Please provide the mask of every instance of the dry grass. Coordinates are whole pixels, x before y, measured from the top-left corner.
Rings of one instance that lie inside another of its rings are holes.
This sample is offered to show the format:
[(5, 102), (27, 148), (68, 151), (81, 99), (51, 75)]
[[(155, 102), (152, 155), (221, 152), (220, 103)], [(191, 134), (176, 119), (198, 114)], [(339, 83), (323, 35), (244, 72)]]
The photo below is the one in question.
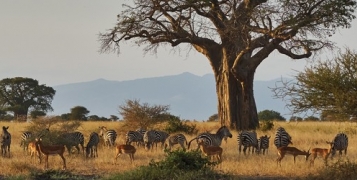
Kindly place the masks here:
[[(233, 139), (228, 139), (228, 143), (222, 142), (223, 154), (223, 161), (216, 169), (222, 172), (242, 177), (258, 176), (263, 177), (284, 177), (288, 178), (295, 177), (301, 177), (316, 173), (319, 168), (323, 167), (323, 163), (322, 159), (318, 157), (315, 161), (315, 166), (310, 168), (309, 163), (305, 162), (303, 157), (299, 156), (295, 165), (292, 156), (287, 155), (282, 161), (282, 166), (278, 167), (276, 163), (277, 153), (272, 141), (274, 137), (275, 129), (280, 126), (284, 127), (290, 134), (295, 147), (304, 150), (316, 147), (327, 148), (328, 146), (324, 141), (331, 141), (338, 132), (345, 132), (349, 138), (349, 144), (347, 157), (343, 156), (342, 158), (348, 158), (351, 162), (355, 162), (357, 152), (356, 145), (356, 123), (312, 122), (289, 123), (281, 122), (275, 122), (275, 128), (271, 131), (265, 132), (257, 131), (258, 136), (265, 135), (271, 136), (270, 147), (267, 155), (248, 155), (238, 154), (237, 142), (236, 138), (238, 133), (233, 131)], [(98, 150), (99, 157), (95, 159), (86, 159), (80, 154), (73, 154), (70, 157), (66, 151), (65, 156), (67, 163), (68, 172), (69, 171), (75, 174), (107, 176), (109, 171), (111, 173), (121, 172), (133, 169), (141, 165), (147, 165), (152, 159), (159, 160), (164, 157), (164, 153), (160, 147), (156, 150), (147, 152), (142, 148), (138, 148), (135, 156), (135, 160), (132, 165), (128, 155), (121, 155), (114, 166), (113, 159), (115, 156), (115, 149), (100, 146)], [(0, 171), (2, 175), (10, 176), (13, 175), (27, 175), (31, 172), (36, 171), (41, 171), (45, 164), (39, 164), (37, 160), (32, 159), (20, 146), (20, 138), (21, 132), (25, 130), (28, 125), (27, 123), (20, 123), (0, 122), (0, 127), (5, 126), (10, 126), (9, 131), (12, 135), (11, 158), (0, 157)], [(114, 122), (84, 122), (78, 131), (81, 131), (87, 139), (92, 131), (98, 131), (98, 127), (102, 125), (115, 129), (119, 134), (116, 144), (123, 144), (126, 130), (122, 129), (122, 123)], [(212, 122), (194, 122), (197, 126), (199, 132), (209, 131), (214, 132), (219, 128), (219, 124)], [(62, 165), (61, 160), (59, 156), (51, 156), (49, 159), (49, 167), (56, 170), (60, 170)], [(194, 136), (187, 135), (187, 139), (191, 140)], [(193, 148), (197, 147), (195, 142), (191, 144)], [(339, 158), (334, 158), (334, 162)]]

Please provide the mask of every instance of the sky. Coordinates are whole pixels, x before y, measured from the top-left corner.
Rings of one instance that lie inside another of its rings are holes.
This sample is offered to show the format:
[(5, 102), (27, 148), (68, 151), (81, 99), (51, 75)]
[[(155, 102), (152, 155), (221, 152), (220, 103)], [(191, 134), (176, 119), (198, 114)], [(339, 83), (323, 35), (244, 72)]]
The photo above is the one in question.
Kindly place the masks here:
[[(124, 42), (121, 46), (121, 54), (99, 54), (99, 48), (98, 35), (115, 26), (116, 17), (122, 10), (122, 4), (130, 0), (107, 0), (103, 1), (95, 0), (25, 0), (0, 0), (0, 79), (18, 77), (26, 77), (38, 80), (40, 84), (45, 84), (49, 86), (53, 86), (71, 83), (91, 81), (101, 78), (108, 80), (120, 81), (180, 74), (184, 72), (189, 72), (201, 76), (214, 73), (207, 59), (202, 55), (194, 50), (188, 53), (183, 47), (181, 53), (175, 53), (171, 51), (169, 46), (160, 49), (157, 54), (144, 54), (143, 50), (130, 42)], [(276, 53), (271, 55), (257, 68), (255, 80), (270, 80), (282, 77), (290, 77), (298, 71), (302, 71), (308, 62), (304, 60), (292, 60)], [(342, 30), (332, 37), (339, 47), (348, 47), (357, 51), (357, 21), (353, 20), (351, 29)]]

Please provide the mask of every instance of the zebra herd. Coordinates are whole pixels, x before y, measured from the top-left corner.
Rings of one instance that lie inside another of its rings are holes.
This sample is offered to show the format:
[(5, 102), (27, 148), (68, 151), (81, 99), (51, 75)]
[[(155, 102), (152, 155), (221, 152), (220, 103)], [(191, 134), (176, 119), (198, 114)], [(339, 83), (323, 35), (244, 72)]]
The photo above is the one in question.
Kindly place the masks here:
[[(204, 132), (199, 134), (188, 142), (185, 135), (180, 133), (171, 135), (163, 131), (157, 130), (147, 130), (139, 129), (132, 131), (127, 131), (125, 135), (125, 144), (116, 146), (117, 150), (117, 155), (116, 157), (123, 153), (128, 153), (133, 161), (136, 148), (130, 144), (135, 143), (138, 147), (142, 146), (147, 150), (153, 150), (155, 145), (160, 144), (163, 149), (171, 150), (174, 145), (180, 145), (183, 150), (189, 149), (193, 141), (197, 141), (198, 148), (205, 149), (204, 153), (208, 156), (211, 154), (216, 154), (213, 149), (218, 150), (221, 156), (223, 149), (220, 148), (223, 139), (232, 138), (232, 134), (226, 126), (222, 126), (214, 133)], [(289, 134), (283, 127), (279, 127), (276, 131), (273, 143), (278, 151), (278, 157), (277, 162), (280, 162), (283, 158), (285, 154), (292, 154), (294, 158), (298, 155), (305, 155), (306, 161), (312, 152), (313, 153), (311, 162), (316, 158), (317, 154), (323, 154), (324, 158), (331, 154), (332, 158), (338, 150), (341, 156), (343, 150), (347, 154), (348, 138), (346, 134), (342, 133), (337, 134), (332, 142), (325, 142), (330, 145), (330, 149), (314, 148), (311, 152), (302, 151), (295, 147), (290, 147), (293, 143), (292, 138)], [(118, 135), (114, 129), (109, 129), (104, 126), (99, 126), (99, 132), (90, 133), (86, 146), (84, 146), (84, 136), (81, 132), (75, 131), (77, 132), (62, 133), (59, 137), (59, 144), (61, 144), (67, 148), (69, 154), (71, 154), (71, 148), (76, 147), (78, 154), (82, 151), (85, 157), (98, 157), (97, 149), (101, 137), (102, 138), (105, 146), (112, 147), (116, 145), (115, 142)], [(264, 135), (259, 137), (255, 131), (242, 131), (238, 133), (237, 140), (239, 155), (243, 149), (245, 155), (246, 151), (258, 154), (262, 152), (263, 155), (268, 152), (269, 146), (270, 136)], [(49, 129), (45, 129), (45, 130), (37, 134), (27, 131), (22, 133), (20, 145), (25, 149), (29, 147), (34, 145), (29, 142), (35, 138), (44, 138), (49, 131)], [(2, 156), (10, 156), (11, 135), (8, 131), (9, 127), (3, 126), (1, 136), (1, 150)]]

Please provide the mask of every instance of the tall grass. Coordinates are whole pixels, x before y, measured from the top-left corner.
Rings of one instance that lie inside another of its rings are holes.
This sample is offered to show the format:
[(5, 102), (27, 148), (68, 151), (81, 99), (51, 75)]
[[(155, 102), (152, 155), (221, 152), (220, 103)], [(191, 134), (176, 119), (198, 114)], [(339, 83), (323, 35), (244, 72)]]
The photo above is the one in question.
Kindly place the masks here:
[[(282, 161), (280, 167), (276, 165), (277, 151), (273, 144), (273, 140), (276, 129), (280, 126), (284, 127), (292, 137), (293, 146), (303, 150), (307, 150), (314, 147), (329, 148), (325, 141), (331, 141), (338, 132), (345, 132), (349, 138), (349, 144), (347, 156), (339, 157), (337, 154), (333, 160), (329, 159), (329, 164), (331, 164), (348, 159), (350, 163), (356, 163), (355, 159), (357, 158), (356, 135), (357, 124), (348, 122), (301, 122), (297, 123), (293, 122), (288, 123), (284, 122), (274, 122), (274, 128), (269, 131), (264, 131), (257, 130), (258, 136), (266, 135), (271, 136), (268, 154), (264, 155), (258, 155), (252, 154), (244, 155), (238, 153), (237, 140), (237, 136), (238, 132), (232, 130), (233, 138), (227, 142), (222, 141), (223, 155), (223, 162), (215, 168), (216, 171), (233, 175), (237, 177), (282, 177), (287, 178), (306, 177), (318, 174), (324, 166), (322, 158), (316, 158), (314, 167), (309, 167), (309, 163), (305, 162), (303, 156), (298, 156), (295, 165), (292, 156), (287, 155)], [(121, 155), (114, 166), (113, 161), (115, 153), (114, 148), (109, 148), (105, 147), (101, 144), (98, 150), (99, 157), (94, 159), (87, 159), (81, 154), (72, 154), (70, 157), (66, 151), (65, 156), (67, 163), (67, 171), (76, 174), (86, 175), (92, 177), (96, 176), (104, 177), (108, 177), (112, 174), (123, 172), (134, 169), (140, 166), (148, 165), (152, 160), (157, 161), (162, 160), (165, 156), (164, 151), (160, 148), (150, 151), (146, 151), (142, 148), (137, 148), (137, 152), (135, 155), (135, 161), (131, 164), (128, 155)], [(11, 158), (0, 157), (0, 171), (3, 176), (26, 176), (38, 172), (43, 172), (44, 163), (39, 164), (37, 160), (31, 158), (20, 146), (20, 136), (29, 124), (27, 123), (7, 122), (1, 121), (0, 126), (10, 126), (9, 131), (12, 135), (11, 154)], [(119, 136), (116, 141), (117, 145), (124, 143), (126, 129), (124, 129), (122, 122), (84, 122), (77, 130), (82, 132), (87, 140), (90, 133), (94, 131), (98, 132), (98, 127), (103, 125), (116, 130)], [(203, 132), (208, 131), (213, 133), (216, 132), (220, 125), (216, 122), (189, 122), (195, 124), (199, 132)], [(62, 163), (59, 156), (49, 156), (49, 167), (54, 170), (60, 170)], [(190, 140), (196, 135), (186, 135), (187, 139)], [(194, 141), (191, 146), (194, 150), (197, 146)], [(161, 124), (157, 128), (164, 129), (165, 124)]]

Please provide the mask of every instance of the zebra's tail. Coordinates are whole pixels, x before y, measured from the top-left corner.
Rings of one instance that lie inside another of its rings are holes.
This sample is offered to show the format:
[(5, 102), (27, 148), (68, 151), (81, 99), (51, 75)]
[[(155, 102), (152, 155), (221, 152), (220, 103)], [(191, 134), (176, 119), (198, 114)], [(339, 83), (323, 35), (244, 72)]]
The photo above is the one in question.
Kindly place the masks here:
[[(188, 146), (187, 144), (188, 149), (189, 150), (191, 142), (196, 139), (197, 141), (198, 137), (195, 138), (189, 141)], [(187, 143), (187, 141), (185, 142)]]

